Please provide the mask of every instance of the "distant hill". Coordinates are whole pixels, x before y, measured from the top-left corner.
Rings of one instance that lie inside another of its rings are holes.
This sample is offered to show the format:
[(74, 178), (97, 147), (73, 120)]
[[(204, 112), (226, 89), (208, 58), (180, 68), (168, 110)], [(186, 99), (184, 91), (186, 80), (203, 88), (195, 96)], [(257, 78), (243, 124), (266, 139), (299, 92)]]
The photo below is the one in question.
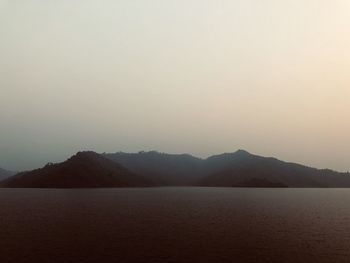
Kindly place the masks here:
[(263, 157), (251, 154), (242, 150), (236, 152), (213, 156), (205, 160), (205, 168), (210, 174), (199, 180), (198, 185), (205, 186), (223, 186), (228, 187), (241, 185), (248, 181), (253, 182), (264, 180), (274, 184), (280, 184), (289, 187), (350, 187), (350, 175), (346, 173), (340, 173), (329, 170), (320, 170), (293, 163), (284, 162), (274, 158)]
[(350, 175), (346, 173), (340, 173), (329, 170), (321, 170), (293, 163), (284, 162), (274, 158), (257, 156), (249, 153), (243, 150), (239, 150), (233, 153), (228, 153), (212, 156), (206, 159), (201, 159), (186, 154), (178, 155), (155, 152), (125, 153), (122, 152), (110, 154), (104, 154), (105, 157), (121, 164), (130, 170), (136, 173), (152, 180), (158, 185), (185, 185), (208, 186), (237, 187), (346, 187), (350, 187)]
[(0, 168), (0, 180), (3, 180), (15, 174), (17, 172), (10, 171)]
[(129, 153), (117, 152), (119, 153), (104, 154), (105, 157), (121, 164), (133, 172), (151, 179), (159, 185), (193, 185), (202, 175), (201, 167), (202, 167), (203, 160), (187, 154), (178, 154), (180, 155), (161, 153), (154, 151), (150, 152)]
[(94, 152), (79, 152), (64, 162), (56, 164), (47, 164), (45, 167), (28, 172), (23, 172), (9, 178), (1, 182), (0, 186), (4, 187), (19, 188), (84, 188), (107, 187), (140, 187), (151, 186), (152, 184), (151, 180), (135, 174), (125, 168), (117, 163), (109, 160)]

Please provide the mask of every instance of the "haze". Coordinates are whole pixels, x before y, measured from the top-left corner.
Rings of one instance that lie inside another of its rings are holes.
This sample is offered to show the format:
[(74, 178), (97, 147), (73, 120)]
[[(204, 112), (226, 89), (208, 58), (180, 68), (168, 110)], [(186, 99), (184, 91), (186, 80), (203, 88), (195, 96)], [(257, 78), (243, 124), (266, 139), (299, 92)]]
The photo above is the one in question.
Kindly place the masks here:
[(204, 157), (215, 153), (230, 152), (242, 148), (255, 153), (323, 168), (328, 167), (342, 171), (350, 169), (350, 103), (350, 3), (345, 0), (322, 1), (300, 0), (238, 0), (216, 1), (203, 0), (107, 1), (70, 0), (54, 1), (8, 1), (0, 0), (0, 167), (15, 170), (32, 169), (51, 161), (61, 161), (76, 151), (87, 149), (103, 152), (153, 150), (175, 153), (185, 152)]

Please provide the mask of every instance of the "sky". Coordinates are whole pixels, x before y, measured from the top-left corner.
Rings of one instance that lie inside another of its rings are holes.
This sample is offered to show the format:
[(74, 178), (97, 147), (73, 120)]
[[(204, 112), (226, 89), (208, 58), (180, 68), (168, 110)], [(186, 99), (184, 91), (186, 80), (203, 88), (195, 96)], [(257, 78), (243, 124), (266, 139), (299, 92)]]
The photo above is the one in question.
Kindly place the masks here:
[(346, 0), (160, 0), (59, 0), (0, 0), (0, 167), (13, 170), (27, 170), (42, 166), (49, 162), (62, 161), (79, 150), (93, 150), (99, 152), (154, 150), (173, 153), (188, 153), (201, 157), (244, 149), (263, 156), (271, 156), (316, 167), (346, 171), (350, 169), (350, 2)]

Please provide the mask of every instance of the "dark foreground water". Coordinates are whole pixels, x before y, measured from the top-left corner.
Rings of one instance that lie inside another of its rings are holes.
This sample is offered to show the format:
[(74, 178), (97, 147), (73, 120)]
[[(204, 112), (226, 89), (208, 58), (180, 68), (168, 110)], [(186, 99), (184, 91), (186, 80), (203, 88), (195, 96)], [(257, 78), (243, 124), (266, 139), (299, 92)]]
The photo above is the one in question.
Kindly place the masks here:
[(350, 262), (350, 190), (344, 189), (244, 189), (212, 188), (150, 188), (146, 189), (55, 190), (15, 189), (0, 189), (0, 263), (17, 262), (141, 262), (301, 262)]

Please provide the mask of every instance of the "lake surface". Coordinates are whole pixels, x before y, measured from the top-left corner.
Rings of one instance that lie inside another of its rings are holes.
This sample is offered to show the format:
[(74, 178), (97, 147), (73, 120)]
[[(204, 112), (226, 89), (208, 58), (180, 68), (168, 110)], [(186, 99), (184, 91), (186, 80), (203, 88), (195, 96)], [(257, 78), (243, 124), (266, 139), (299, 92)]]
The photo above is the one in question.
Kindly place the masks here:
[(165, 187), (165, 188), (129, 189), (86, 189), (82, 190), (28, 189), (0, 189), (0, 263), (22, 262), (141, 262), (219, 262), (350, 262), (350, 189), (269, 189)]

